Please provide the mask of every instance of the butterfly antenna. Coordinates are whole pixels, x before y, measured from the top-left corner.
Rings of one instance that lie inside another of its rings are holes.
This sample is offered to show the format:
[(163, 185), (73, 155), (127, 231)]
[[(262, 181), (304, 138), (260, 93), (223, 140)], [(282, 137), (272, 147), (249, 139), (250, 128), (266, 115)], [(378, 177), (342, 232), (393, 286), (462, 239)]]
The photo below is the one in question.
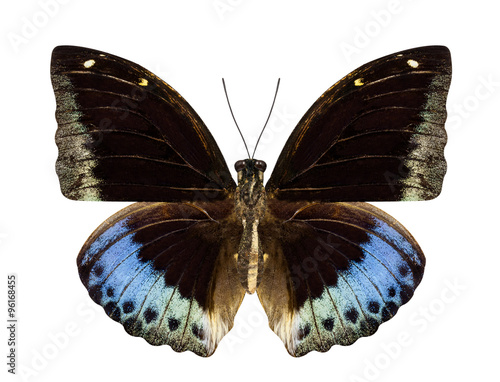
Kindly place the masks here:
[(249, 159), (250, 157), (250, 155), (248, 147), (241, 131), (238, 125), (231, 107), (227, 91), (224, 79), (223, 77), (222, 79), (224, 90), (229, 107), (232, 117), (236, 125), (242, 139), (247, 152)]
[(279, 87), (280, 81), (280, 79), (278, 79), (278, 80), (274, 97), (270, 111), (263, 128), (259, 136), (252, 155), (251, 159), (253, 159), (260, 140), (266, 127), (271, 115), (276, 99)]

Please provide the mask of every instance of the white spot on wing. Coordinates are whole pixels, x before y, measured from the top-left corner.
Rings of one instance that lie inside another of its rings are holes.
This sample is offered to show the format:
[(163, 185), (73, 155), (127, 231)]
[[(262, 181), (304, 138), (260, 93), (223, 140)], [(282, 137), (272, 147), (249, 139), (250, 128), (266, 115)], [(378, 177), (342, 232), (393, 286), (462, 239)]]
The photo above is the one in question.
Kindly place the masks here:
[(91, 59), (86, 61), (85, 61), (83, 65), (84, 65), (85, 68), (89, 68), (93, 66), (95, 64), (95, 60)]
[(354, 83), (355, 86), (360, 86), (364, 85), (363, 78), (359, 78), (355, 80)]
[(416, 61), (411, 59), (410, 58), (407, 62), (408, 65), (413, 68), (417, 68), (419, 65), (420, 64)]

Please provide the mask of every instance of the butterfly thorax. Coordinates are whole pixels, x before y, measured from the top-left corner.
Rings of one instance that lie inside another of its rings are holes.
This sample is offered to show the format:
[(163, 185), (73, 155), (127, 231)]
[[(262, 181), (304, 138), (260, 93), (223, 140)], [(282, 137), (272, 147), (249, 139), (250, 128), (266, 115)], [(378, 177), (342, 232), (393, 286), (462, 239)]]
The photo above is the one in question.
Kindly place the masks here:
[(238, 185), (236, 191), (236, 213), (242, 224), (242, 234), (237, 255), (237, 265), (239, 277), (242, 284), (246, 291), (251, 294), (254, 293), (259, 283), (263, 268), (263, 255), (258, 233), (259, 222), (264, 215), (266, 208), (266, 195), (263, 180), (263, 174), (266, 168), (266, 164), (262, 161), (249, 159), (236, 162), (235, 167), (238, 173)]

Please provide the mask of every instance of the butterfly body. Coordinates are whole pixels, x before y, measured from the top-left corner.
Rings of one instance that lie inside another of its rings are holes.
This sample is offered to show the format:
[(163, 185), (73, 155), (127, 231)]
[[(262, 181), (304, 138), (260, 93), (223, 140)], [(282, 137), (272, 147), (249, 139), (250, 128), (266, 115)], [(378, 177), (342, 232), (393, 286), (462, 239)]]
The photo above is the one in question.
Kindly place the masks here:
[(444, 158), (446, 97), (451, 79), (451, 61), (448, 49), (441, 46), (421, 47), (391, 54), (361, 66), (328, 89), (308, 110), (290, 136), (268, 180), (264, 183), (265, 162), (249, 159), (236, 162), (237, 185), (212, 135), (194, 110), (173, 88), (139, 65), (110, 54), (82, 47), (63, 46), (53, 49), (51, 72), (56, 101), (58, 159), (56, 166), (63, 195), (76, 200), (137, 201), (104, 221), (89, 237), (77, 257), (78, 273), (91, 298), (103, 307), (108, 316), (121, 323), (130, 335), (142, 337), (153, 345), (169, 344), (176, 351), (190, 350), (201, 356), (210, 356), (231, 327), (245, 293), (257, 293), (269, 319), (269, 326), (281, 339), (292, 356), (301, 356), (311, 351), (325, 351), (335, 344), (350, 345), (360, 338), (374, 334), (380, 324), (392, 318), (411, 298), (422, 278), (426, 259), (418, 243), (397, 220), (365, 201), (429, 200), (439, 195), (447, 165)]
[(249, 159), (236, 162), (235, 167), (238, 173), (238, 185), (235, 192), (235, 213), (241, 221), (242, 229), (242, 234), (237, 255), (237, 267), (241, 282), (246, 291), (251, 294), (255, 292), (260, 281), (260, 277), (263, 271), (264, 257), (258, 231), (258, 227), (261, 220), (264, 216), (267, 208), (266, 199), (266, 193), (263, 182), (266, 165), (263, 161)]

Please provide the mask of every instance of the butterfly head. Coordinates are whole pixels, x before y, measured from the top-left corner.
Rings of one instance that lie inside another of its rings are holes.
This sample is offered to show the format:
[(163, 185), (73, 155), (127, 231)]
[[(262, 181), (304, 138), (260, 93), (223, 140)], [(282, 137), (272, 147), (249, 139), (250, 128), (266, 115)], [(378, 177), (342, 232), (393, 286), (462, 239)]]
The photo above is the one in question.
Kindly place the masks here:
[(237, 172), (238, 180), (239, 184), (246, 181), (253, 180), (263, 183), (263, 174), (267, 168), (267, 164), (262, 160), (248, 159), (240, 160), (235, 163), (235, 168)]

